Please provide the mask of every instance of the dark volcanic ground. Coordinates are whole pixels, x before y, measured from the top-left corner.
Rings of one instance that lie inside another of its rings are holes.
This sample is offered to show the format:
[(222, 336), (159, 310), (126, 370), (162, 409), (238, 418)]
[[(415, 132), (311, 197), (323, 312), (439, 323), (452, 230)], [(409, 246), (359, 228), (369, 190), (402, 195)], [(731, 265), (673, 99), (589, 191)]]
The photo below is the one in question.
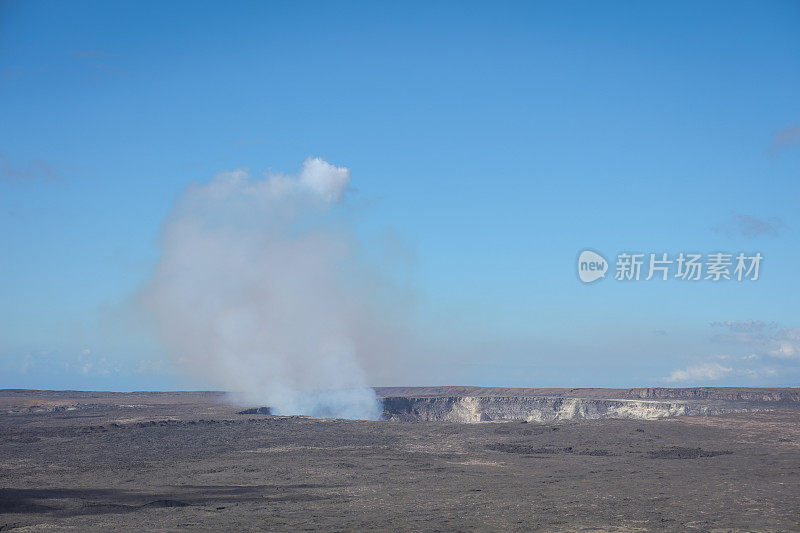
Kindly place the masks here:
[(800, 530), (800, 411), (791, 410), (645, 421), (623, 420), (588, 420), (539, 424), (514, 422), (477, 424), (364, 422), (237, 414), (238, 409), (223, 405), (218, 393), (114, 395), (23, 393), (0, 392), (0, 530), (212, 529), (327, 530), (377, 529), (394, 530), (577, 530), (583, 528), (607, 530)]

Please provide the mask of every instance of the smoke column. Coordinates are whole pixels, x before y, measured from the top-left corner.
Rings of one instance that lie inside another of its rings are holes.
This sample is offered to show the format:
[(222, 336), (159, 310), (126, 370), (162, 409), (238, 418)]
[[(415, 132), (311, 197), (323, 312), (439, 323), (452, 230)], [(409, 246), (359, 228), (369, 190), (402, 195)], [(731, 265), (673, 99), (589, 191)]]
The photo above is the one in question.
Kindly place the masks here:
[(211, 380), (219, 387), (242, 394), (247, 401), (271, 406), (275, 413), (365, 419), (379, 418), (381, 407), (372, 389), (368, 389), (361, 359), (367, 356), (357, 340), (375, 315), (369, 289), (359, 284), (360, 270), (354, 239), (339, 213), (350, 181), (350, 170), (310, 157), (296, 176), (271, 173), (254, 179), (246, 169), (217, 174), (209, 183), (190, 185), (177, 200), (161, 229), (161, 256), (152, 278), (143, 291), (142, 304), (154, 316), (161, 342), (180, 367)]

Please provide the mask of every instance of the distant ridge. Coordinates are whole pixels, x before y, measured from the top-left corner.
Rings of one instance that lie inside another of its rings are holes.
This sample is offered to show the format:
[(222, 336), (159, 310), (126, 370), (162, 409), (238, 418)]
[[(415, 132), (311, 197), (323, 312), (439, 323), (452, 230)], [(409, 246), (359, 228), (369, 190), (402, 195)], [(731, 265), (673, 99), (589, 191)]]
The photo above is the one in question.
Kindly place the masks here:
[[(659, 387), (633, 388), (526, 388), (459, 386), (424, 386), (422, 387), (374, 387), (376, 393), (380, 398), (397, 397), (419, 398), (462, 397), (550, 397), (596, 399), (664, 400), (712, 400), (762, 402), (800, 403), (800, 388), (720, 387), (699, 387), (681, 388)], [(35, 397), (54, 399), (108, 399), (132, 397), (170, 398), (176, 400), (180, 398), (188, 400), (195, 398), (220, 398), (228, 393), (221, 391), (135, 391), (129, 392), (20, 389), (0, 389), (0, 398)]]
[(526, 397), (545, 396), (549, 397), (582, 398), (648, 399), (657, 400), (680, 399), (741, 401), (756, 402), (800, 402), (800, 388), (719, 387), (665, 388), (656, 387), (646, 388), (514, 388), (465, 386), (429, 386), (427, 387), (375, 387), (376, 394), (381, 397), (493, 397), (499, 396)]

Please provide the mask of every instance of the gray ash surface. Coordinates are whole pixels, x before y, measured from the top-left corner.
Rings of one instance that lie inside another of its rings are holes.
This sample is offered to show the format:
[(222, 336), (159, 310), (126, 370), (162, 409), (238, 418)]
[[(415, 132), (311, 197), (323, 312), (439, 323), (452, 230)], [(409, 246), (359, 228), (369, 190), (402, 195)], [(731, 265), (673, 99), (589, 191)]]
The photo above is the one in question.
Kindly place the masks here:
[(241, 414), (214, 393), (113, 395), (20, 393), (0, 397), (0, 529), (145, 530), (364, 530), (578, 530), (584, 528), (617, 531), (800, 530), (800, 412), (794, 409), (650, 420), (575, 420), (540, 423), (365, 422)]

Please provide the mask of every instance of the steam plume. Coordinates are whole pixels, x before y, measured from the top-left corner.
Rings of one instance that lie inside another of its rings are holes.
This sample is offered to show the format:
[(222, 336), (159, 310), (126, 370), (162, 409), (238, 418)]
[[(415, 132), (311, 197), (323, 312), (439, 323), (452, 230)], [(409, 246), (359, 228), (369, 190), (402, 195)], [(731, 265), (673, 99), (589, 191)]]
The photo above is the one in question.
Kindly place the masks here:
[(381, 413), (373, 390), (366, 387), (366, 377), (359, 359), (365, 356), (357, 338), (371, 319), (370, 292), (358, 283), (359, 269), (353, 238), (337, 214), (337, 204), (343, 203), (350, 180), (350, 170), (310, 157), (297, 176), (270, 174), (254, 179), (246, 169), (217, 174), (209, 183), (190, 185), (175, 204), (162, 229), (160, 261), (144, 293), (144, 302), (155, 318), (160, 339), (182, 366), (213, 380), (220, 387), (244, 394), (248, 401), (271, 406), (277, 413), (374, 419)]

